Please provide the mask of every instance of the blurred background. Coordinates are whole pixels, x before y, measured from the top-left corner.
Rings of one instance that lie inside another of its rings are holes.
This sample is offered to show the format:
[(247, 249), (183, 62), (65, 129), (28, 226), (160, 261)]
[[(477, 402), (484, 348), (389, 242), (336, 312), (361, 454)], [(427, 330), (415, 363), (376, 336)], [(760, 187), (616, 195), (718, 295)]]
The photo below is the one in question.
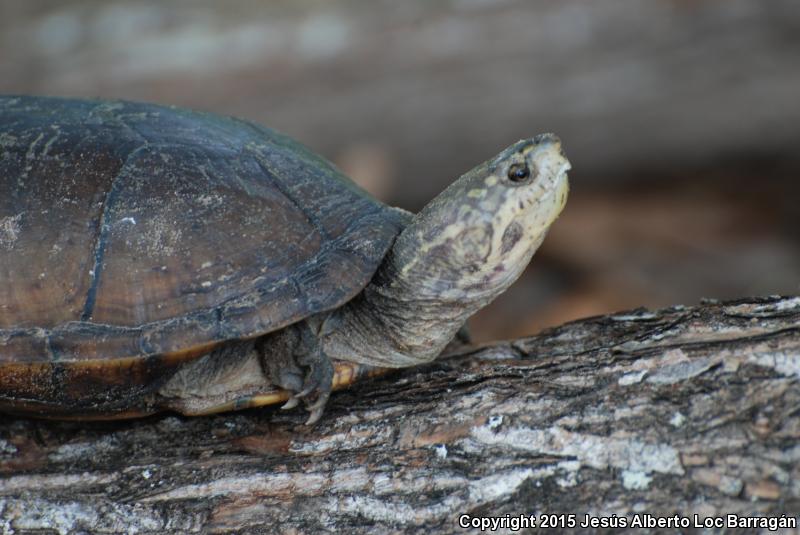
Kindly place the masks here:
[(186, 106), (255, 120), (284, 131), (329, 158), (381, 200), (416, 211), (454, 178), (518, 139), (548, 130), (559, 134), (573, 166), (571, 199), (530, 268), (514, 287), (471, 321), (477, 340), (520, 336), (575, 318), (633, 307), (696, 303), (701, 299), (800, 292), (800, 3), (795, 0), (603, 0), (407, 0), (285, 0), (85, 1), (0, 0), (0, 92), (135, 99)]

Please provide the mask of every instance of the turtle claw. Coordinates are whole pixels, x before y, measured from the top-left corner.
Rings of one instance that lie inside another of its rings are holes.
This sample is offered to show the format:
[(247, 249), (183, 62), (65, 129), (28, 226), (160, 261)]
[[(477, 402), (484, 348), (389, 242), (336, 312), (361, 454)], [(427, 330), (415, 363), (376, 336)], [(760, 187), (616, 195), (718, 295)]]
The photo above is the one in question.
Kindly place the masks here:
[(307, 420), (304, 425), (307, 426), (311, 426), (317, 423), (321, 417), (324, 412), (324, 406), (314, 410), (310, 412), (309, 418)]
[(308, 426), (315, 424), (321, 417), (323, 413), (329, 397), (329, 391), (327, 392), (321, 392), (317, 400), (306, 407), (310, 414), (308, 419), (304, 425)]
[(313, 425), (321, 418), (331, 390), (334, 370), (330, 361), (326, 355), (320, 351), (315, 352), (313, 361), (307, 364), (309, 367), (302, 390), (294, 395), (292, 399), (301, 399), (303, 400), (310, 415), (305, 425)]
[(282, 410), (289, 410), (294, 408), (298, 406), (300, 401), (301, 400), (297, 397), (295, 396), (291, 396), (280, 408)]
[(295, 394), (294, 394), (293, 398), (298, 398), (296, 399), (304, 398), (313, 392), (318, 388), (319, 384), (307, 384), (303, 390)]

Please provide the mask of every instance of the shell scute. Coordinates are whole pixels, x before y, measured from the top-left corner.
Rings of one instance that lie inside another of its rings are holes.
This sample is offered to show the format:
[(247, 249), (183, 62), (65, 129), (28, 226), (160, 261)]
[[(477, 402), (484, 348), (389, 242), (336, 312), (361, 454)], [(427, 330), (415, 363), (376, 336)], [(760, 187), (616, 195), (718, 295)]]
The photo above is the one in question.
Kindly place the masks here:
[(405, 221), (397, 213), (368, 196), (328, 162), (291, 139), (265, 127), (230, 118), (158, 105), (33, 97), (0, 97), (0, 258), (0, 363), (59, 362), (59, 366), (95, 360), (105, 361), (111, 367), (170, 354), (191, 355), (193, 349), (233, 339), (257, 336), (346, 302), (366, 285)]

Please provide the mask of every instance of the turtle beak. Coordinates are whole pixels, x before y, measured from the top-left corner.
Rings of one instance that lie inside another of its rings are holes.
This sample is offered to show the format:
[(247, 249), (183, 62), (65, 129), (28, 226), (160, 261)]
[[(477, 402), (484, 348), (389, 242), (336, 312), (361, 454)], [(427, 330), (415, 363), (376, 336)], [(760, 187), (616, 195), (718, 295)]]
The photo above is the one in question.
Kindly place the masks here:
[(569, 161), (566, 157), (562, 148), (560, 139), (554, 134), (543, 134), (533, 139), (538, 147), (536, 151), (544, 151), (545, 159), (548, 163), (551, 175), (550, 182), (551, 193), (547, 194), (548, 198), (552, 199), (549, 203), (551, 207), (545, 228), (552, 224), (562, 211), (567, 201), (569, 190), (569, 183), (567, 173), (571, 169), (571, 165)]
[(567, 171), (572, 168), (567, 160), (559, 173), (558, 184), (555, 194), (558, 201), (558, 207), (555, 213), (553, 220), (560, 214), (565, 206), (569, 192), (569, 183), (567, 175)]

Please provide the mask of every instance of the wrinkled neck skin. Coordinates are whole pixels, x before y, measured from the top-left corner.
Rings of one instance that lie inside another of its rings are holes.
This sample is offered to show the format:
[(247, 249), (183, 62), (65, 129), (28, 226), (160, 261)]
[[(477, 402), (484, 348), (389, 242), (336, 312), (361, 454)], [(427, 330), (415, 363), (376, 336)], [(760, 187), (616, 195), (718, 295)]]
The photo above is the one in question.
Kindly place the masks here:
[[(491, 161), (478, 167), (455, 182), (421, 211), (401, 233), (370, 284), (352, 301), (326, 318), (320, 336), (324, 351), (331, 358), (387, 367), (404, 367), (431, 361), (440, 353), (470, 316), (493, 300), (517, 279), (544, 238), (547, 230), (564, 205), (567, 189), (565, 171), (569, 163), (559, 155), (540, 161), (544, 178), (524, 188), (501, 187)], [(545, 149), (557, 154), (560, 147)], [(552, 158), (553, 169), (546, 168)]]
[[(425, 262), (405, 262), (402, 253), (392, 250), (371, 283), (356, 298), (341, 309), (334, 311), (330, 319), (336, 327), (323, 337), (324, 351), (331, 358), (385, 367), (407, 367), (431, 361), (438, 356), (469, 317), (492, 301), (518, 277), (535, 250), (532, 246), (521, 263), (500, 276), (476, 273), (473, 277), (462, 279), (464, 274), (452, 259), (440, 254), (444, 250), (432, 250), (427, 260), (441, 268), (434, 273), (424, 269)], [(406, 239), (410, 246), (416, 236), (410, 235)], [(417, 242), (417, 249), (424, 245)], [(536, 244), (541, 243), (542, 235)]]

